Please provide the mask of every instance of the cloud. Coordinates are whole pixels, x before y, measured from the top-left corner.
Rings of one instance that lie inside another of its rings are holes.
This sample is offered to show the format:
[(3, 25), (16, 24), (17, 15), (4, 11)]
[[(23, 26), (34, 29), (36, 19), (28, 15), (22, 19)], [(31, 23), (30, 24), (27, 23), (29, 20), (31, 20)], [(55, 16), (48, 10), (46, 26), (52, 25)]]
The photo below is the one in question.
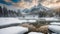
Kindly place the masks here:
[(15, 3), (12, 5), (22, 8), (31, 8), (31, 7), (39, 5), (38, 4), (38, 0), (30, 0), (26, 1), (28, 0), (24, 1), (26, 0), (21, 0), (21, 2)]
[(11, 2), (11, 0), (3, 0), (6, 2)]
[[(11, 5), (22, 8), (30, 8), (38, 5), (38, 0), (3, 0), (4, 2), (4, 4)], [(0, 1), (1, 1), (2, 0), (0, 0)], [(2, 1), (2, 3), (3, 3), (3, 2)]]
[(60, 7), (60, 0), (46, 0), (41, 3), (41, 4), (46, 7), (51, 8), (55, 8)]
[(21, 1), (19, 0), (0, 0), (0, 3), (8, 5), (13, 5), (13, 3), (16, 3)]
[(12, 2), (16, 3), (22, 0), (3, 0), (6, 2)]
[(26, 8), (30, 9), (30, 8), (38, 5), (39, 3), (44, 6), (48, 8), (60, 7), (60, 0), (0, 0), (0, 3), (7, 4), (7, 5), (11, 5), (22, 8)]
[(11, 5), (11, 3), (9, 2), (4, 1), (6, 0), (0, 0), (1, 5), (2, 4)]

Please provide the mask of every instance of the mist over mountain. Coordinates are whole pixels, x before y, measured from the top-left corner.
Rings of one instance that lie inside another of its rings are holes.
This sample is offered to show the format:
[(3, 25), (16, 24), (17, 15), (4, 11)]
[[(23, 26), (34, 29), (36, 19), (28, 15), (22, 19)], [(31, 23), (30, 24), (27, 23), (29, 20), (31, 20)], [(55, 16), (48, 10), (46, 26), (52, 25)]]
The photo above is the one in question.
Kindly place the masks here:
[[(38, 7), (42, 5), (43, 6), (51, 9), (59, 8), (60, 7), (60, 0), (0, 0), (0, 3), (8, 5), (9, 6), (19, 7), (19, 8), (28, 9), (30, 10), (31, 8), (36, 7), (38, 6)], [(41, 5), (38, 4), (41, 4)], [(39, 6), (38, 5), (39, 5)], [(13, 7), (12, 7), (13, 8)]]
[(38, 11), (36, 12), (41, 11), (45, 11), (50, 9), (46, 7), (45, 7), (40, 4), (39, 4), (36, 6), (29, 8), (31, 9), (25, 8), (21, 8), (13, 6), (9, 6), (4, 4), (0, 4), (0, 6), (5, 7), (9, 10), (12, 10), (17, 11), (18, 9), (23, 12), (29, 12)]
[[(6, 7), (7, 10), (12, 10), (12, 11), (18, 12), (18, 11), (21, 12), (22, 14), (38, 14), (38, 15), (41, 14), (42, 11), (42, 15), (46, 14), (46, 15), (49, 14), (49, 15), (52, 14), (53, 17), (53, 13), (55, 13), (54, 15), (56, 15), (56, 14), (59, 15), (60, 12), (59, 11), (60, 11), (60, 1), (59, 0), (54, 0), (52, 1), (52, 0), (16, 0), (16, 1), (15, 0), (0, 0), (0, 1), (2, 1), (2, 2), (0, 2), (0, 6), (2, 6), (2, 7)], [(11, 4), (6, 4), (6, 3), (11, 3)], [(4, 2), (6, 2), (4, 5)], [(59, 4), (58, 6), (57, 4)], [(3, 1), (5, 1), (3, 2)], [(58, 13), (58, 14), (57, 14)]]

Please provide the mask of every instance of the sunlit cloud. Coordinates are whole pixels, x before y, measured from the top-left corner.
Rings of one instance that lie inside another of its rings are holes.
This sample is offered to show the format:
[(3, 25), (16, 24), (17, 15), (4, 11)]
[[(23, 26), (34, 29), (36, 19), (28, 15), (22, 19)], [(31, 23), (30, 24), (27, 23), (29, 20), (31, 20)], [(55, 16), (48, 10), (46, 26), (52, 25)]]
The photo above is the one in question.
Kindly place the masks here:
[(60, 7), (60, 0), (47, 0), (41, 3), (41, 4), (46, 7), (51, 8), (55, 8)]
[[(12, 4), (12, 6), (23, 8), (27, 8), (30, 9), (32, 7), (37, 6), (40, 2), (41, 5), (46, 7), (49, 8), (55, 8), (60, 7), (60, 0), (3, 0), (6, 2), (9, 4)], [(1, 2), (2, 0), (0, 0)]]
[(34, 6), (37, 6), (38, 4), (38, 0), (32, 0), (32, 2), (28, 2), (30, 1), (26, 2), (25, 0), (20, 1), (22, 2), (15, 3), (12, 5), (22, 8), (30, 8)]
[(30, 8), (38, 5), (38, 0), (21, 0), (18, 2), (16, 2), (16, 3), (11, 0), (3, 0), (6, 2), (10, 3), (14, 6), (22, 8)]

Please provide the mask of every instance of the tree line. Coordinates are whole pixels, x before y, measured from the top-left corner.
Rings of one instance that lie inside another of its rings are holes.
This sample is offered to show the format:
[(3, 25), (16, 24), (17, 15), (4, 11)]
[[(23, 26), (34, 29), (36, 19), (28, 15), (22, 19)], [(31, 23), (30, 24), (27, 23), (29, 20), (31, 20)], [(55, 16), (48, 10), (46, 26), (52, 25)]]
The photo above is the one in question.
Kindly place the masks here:
[(7, 8), (5, 7), (2, 8), (0, 5), (0, 17), (15, 17), (19, 16), (17, 17), (21, 16), (21, 14), (20, 10), (17, 10), (17, 12), (13, 10), (7, 10)]

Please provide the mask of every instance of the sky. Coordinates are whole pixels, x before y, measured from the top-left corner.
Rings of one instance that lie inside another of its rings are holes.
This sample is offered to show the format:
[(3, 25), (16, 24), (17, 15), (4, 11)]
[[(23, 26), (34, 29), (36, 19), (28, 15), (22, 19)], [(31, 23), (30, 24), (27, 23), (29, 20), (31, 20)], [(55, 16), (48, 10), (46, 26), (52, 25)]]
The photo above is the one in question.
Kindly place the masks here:
[(0, 3), (8, 5), (11, 5), (22, 8), (30, 8), (38, 5), (38, 0), (0, 0)]
[(0, 3), (8, 5), (12, 5), (12, 2), (15, 3), (19, 2), (21, 0), (0, 0)]
[(40, 5), (50, 8), (57, 8), (58, 7), (59, 9), (60, 5), (60, 0), (41, 0), (43, 1), (37, 0), (0, 0), (0, 3), (8, 5), (11, 5), (22, 8), (30, 8), (36, 6), (40, 3), (42, 4)]

